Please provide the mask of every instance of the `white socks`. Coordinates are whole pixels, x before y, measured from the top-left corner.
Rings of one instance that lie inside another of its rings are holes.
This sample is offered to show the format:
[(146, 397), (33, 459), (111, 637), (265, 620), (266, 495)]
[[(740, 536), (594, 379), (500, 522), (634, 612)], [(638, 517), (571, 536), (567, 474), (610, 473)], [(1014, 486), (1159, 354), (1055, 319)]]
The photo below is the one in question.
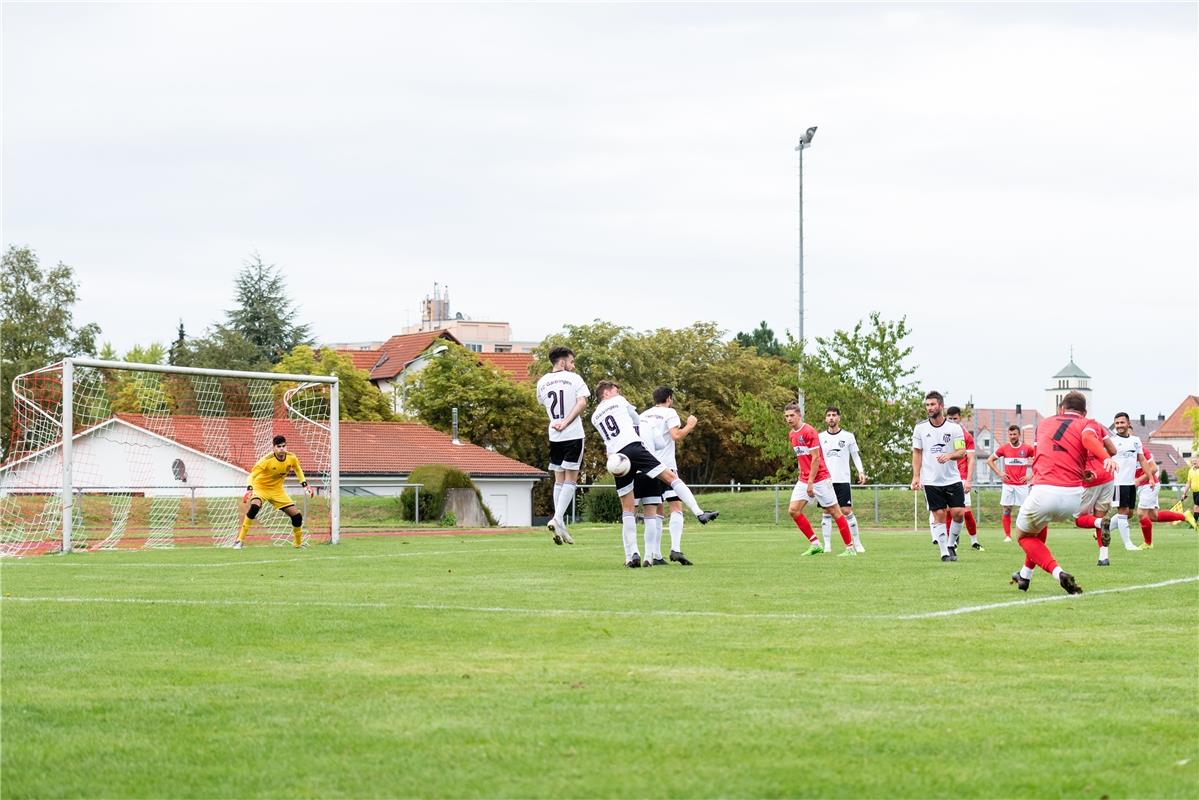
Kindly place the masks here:
[(1101, 545), (1099, 548), (1099, 560), (1104, 560), (1109, 558), (1109, 548)]
[(945, 523), (934, 523), (933, 529), (935, 540), (939, 547), (942, 556), (949, 556), (949, 541)]
[(565, 522), (565, 515), (571, 504), (574, 498), (576, 490), (576, 483), (568, 481), (561, 484), (562, 485), (555, 484), (554, 508), (554, 515), (555, 519)]
[(684, 518), (682, 512), (672, 512), (670, 516), (669, 526), (671, 541), (671, 550), (677, 552), (681, 552), (681, 540), (684, 524)]
[(704, 512), (700, 507), (691, 491), (681, 479), (677, 478), (669, 485), (683, 502), (697, 517)]
[(949, 546), (957, 548), (963, 524), (962, 522), (951, 520), (948, 531), (949, 542)]
[(636, 518), (635, 513), (627, 512), (629, 513), (622, 513), (622, 537), (625, 555), (625, 561), (628, 562), (633, 555), (637, 553), (637, 541)]
[(1020, 576), (1025, 579), (1031, 579), (1033, 576), (1033, 568), (1026, 566), (1022, 566), (1019, 572)]
[(824, 545), (824, 549), (827, 551), (831, 549), (831, 540), (832, 518), (830, 514), (822, 514), (821, 527)]
[(1118, 527), (1119, 533), (1126, 549), (1136, 549), (1132, 542), (1130, 534), (1129, 523), (1127, 515), (1117, 514), (1113, 517)]
[(662, 523), (662, 516), (644, 516), (644, 537), (645, 547), (643, 552), (646, 560), (662, 557), (661, 546), (663, 528)]
[(851, 512), (847, 517), (851, 532), (853, 542), (855, 547), (861, 545), (859, 529), (855, 515)]

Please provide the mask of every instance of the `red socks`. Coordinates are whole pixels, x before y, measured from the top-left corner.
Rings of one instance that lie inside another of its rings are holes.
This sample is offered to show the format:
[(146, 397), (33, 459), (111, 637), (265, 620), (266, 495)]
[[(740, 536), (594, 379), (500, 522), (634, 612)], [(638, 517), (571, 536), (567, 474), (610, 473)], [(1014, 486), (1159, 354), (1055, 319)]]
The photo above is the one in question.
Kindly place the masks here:
[(1184, 515), (1180, 513), (1168, 511), (1164, 511), (1158, 510), (1157, 521), (1164, 523), (1185, 521)]
[(1152, 545), (1152, 520), (1147, 516), (1140, 518), (1140, 525), (1144, 541), (1146, 545)]
[(1005, 513), (1002, 518), (1003, 528), (1005, 536), (1010, 539), (1012, 522), (1010, 513)]
[(1086, 529), (1091, 528), (1095, 528), (1095, 523), (1099, 518), (1092, 515), (1083, 514), (1075, 518), (1076, 527)]
[(968, 509), (964, 513), (964, 520), (968, 535), (972, 537), (977, 536), (977, 526), (972, 511)]
[(816, 542), (817, 538), (811, 525), (805, 515), (801, 514), (793, 518), (796, 525), (809, 541)]
[(1021, 538), (1018, 543), (1026, 553), (1026, 566), (1036, 565), (1051, 574), (1058, 565), (1052, 554), (1042, 539), (1038, 536)]
[(852, 534), (846, 517), (841, 516), (835, 518), (836, 523), (844, 544), (847, 546), (852, 546)]

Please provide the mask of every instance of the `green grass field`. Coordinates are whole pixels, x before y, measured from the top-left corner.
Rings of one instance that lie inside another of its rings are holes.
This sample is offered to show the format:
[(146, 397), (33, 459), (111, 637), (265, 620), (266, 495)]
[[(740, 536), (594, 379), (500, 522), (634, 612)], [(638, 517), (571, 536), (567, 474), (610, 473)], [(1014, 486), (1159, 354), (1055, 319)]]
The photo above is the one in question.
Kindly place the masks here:
[(1026, 596), (1006, 582), (1021, 559), (992, 527), (983, 531), (986, 553), (965, 552), (958, 564), (941, 564), (925, 533), (866, 533), (864, 556), (799, 558), (800, 537), (784, 527), (720, 522), (705, 528), (689, 523), (684, 548), (698, 566), (624, 570), (616, 526), (575, 528), (575, 547), (554, 547), (546, 534), (353, 538), (300, 551), (263, 545), (236, 551), (203, 547), (13, 559), (0, 563), (2, 659), (0, 795), (6, 798), (97, 797), (659, 797), (1197, 797), (1199, 788), (1199, 536), (1183, 527), (1158, 526), (1153, 552), (1113, 551), (1111, 569), (1096, 568), (1094, 546), (1080, 531), (1054, 531), (1049, 544), (1088, 592), (1070, 599), (1042, 572)]

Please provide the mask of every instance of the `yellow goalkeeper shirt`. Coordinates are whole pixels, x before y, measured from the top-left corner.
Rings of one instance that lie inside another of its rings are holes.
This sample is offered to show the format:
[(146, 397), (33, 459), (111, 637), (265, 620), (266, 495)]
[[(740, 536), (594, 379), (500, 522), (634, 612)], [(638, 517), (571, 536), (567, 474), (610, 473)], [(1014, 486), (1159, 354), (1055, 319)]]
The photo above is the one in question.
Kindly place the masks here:
[(1192, 492), (1199, 492), (1199, 467), (1191, 467), (1188, 473), (1188, 480), (1189, 486)]
[(301, 483), (306, 480), (295, 453), (289, 452), (284, 460), (280, 461), (273, 453), (269, 453), (257, 462), (251, 471), (248, 482), (255, 490), (266, 492), (277, 492), (282, 491), (283, 485), (289, 471), (293, 471)]

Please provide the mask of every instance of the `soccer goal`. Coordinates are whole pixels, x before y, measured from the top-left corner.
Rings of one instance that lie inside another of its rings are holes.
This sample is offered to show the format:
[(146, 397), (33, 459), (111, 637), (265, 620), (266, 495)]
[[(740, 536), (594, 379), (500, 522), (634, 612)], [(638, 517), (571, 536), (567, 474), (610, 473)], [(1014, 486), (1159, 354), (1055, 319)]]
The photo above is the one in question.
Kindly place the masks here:
[[(244, 510), (242, 499), (251, 466), (271, 450), (273, 436), (284, 435), (317, 495), (311, 499), (291, 477), (284, 487), (304, 515), (305, 536), (339, 541), (339, 471), (338, 382), (336, 377), (230, 371), (73, 358), (17, 376), (12, 382), (13, 418), (10, 443), (0, 468), (0, 555), (24, 555), (62, 550), (172, 547), (179, 543), (233, 544)], [(256, 518), (251, 538), (267, 535), (277, 544), (292, 544), (291, 519), (267, 505)]]

